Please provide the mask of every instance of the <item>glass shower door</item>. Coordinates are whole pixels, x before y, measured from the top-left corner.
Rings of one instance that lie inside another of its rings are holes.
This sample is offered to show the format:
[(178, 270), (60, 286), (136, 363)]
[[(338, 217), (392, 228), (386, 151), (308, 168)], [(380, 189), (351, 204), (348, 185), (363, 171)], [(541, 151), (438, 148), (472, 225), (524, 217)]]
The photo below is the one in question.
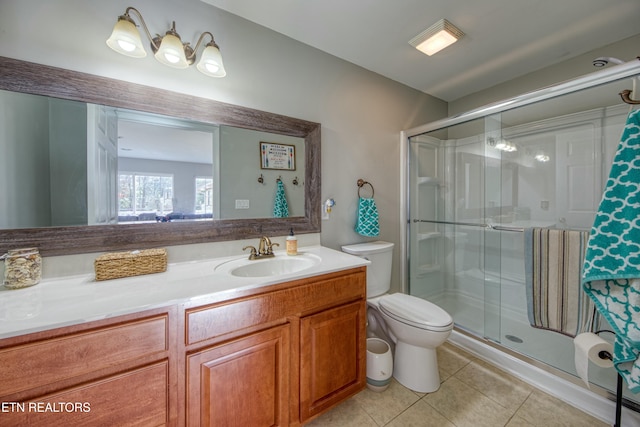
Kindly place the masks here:
[[(528, 317), (531, 295), (527, 288), (524, 266), (530, 259), (525, 256), (524, 230), (528, 228), (559, 229), (585, 231), (590, 229), (629, 109), (617, 96), (629, 82), (620, 80), (570, 93), (554, 92), (555, 96), (463, 123), (452, 117), (452, 125), (409, 138), (408, 165), (409, 189), (408, 243), (410, 268), (408, 276), (409, 293), (436, 303), (452, 315), (457, 328), (498, 343), (501, 348), (522, 356), (537, 365), (542, 364), (575, 377), (572, 337), (532, 326)], [(610, 391), (616, 390), (616, 371), (598, 368), (589, 371), (590, 382)], [(637, 404), (637, 398), (625, 389), (624, 398)]]
[(497, 340), (500, 333), (499, 309), (500, 299), (500, 285), (491, 287), (485, 286), (485, 273), (489, 262), (494, 269), (500, 258), (486, 256), (488, 244), (491, 255), (499, 250), (499, 243), (488, 231), (486, 224), (487, 185), (500, 185), (499, 179), (486, 180), (485, 126), (484, 119), (410, 138), (409, 183), (409, 293), (435, 303), (451, 314), (457, 326), (477, 335)]

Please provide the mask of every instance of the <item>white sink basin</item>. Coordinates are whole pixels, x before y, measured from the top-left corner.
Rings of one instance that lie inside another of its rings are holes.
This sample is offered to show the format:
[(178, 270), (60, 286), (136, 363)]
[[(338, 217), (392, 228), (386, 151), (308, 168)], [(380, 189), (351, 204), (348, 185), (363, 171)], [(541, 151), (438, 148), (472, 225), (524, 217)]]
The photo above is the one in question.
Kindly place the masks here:
[(300, 254), (295, 256), (277, 255), (274, 257), (255, 260), (248, 260), (245, 256), (244, 258), (225, 262), (216, 267), (214, 271), (222, 272), (239, 277), (261, 277), (283, 275), (299, 272), (317, 265), (322, 259), (316, 255), (310, 254)]

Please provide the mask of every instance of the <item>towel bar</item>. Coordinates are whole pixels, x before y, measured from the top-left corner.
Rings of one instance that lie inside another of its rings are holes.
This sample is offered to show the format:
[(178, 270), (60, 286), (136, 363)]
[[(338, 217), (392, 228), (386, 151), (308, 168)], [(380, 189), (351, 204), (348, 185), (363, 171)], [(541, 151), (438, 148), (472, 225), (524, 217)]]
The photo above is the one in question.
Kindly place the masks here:
[(479, 227), (486, 228), (490, 230), (504, 231), (523, 232), (525, 228), (517, 227), (510, 227), (502, 226), (486, 223), (476, 223), (460, 222), (456, 222), (436, 220), (432, 220), (414, 219), (413, 221), (414, 223), (418, 222), (425, 223), (444, 224), (449, 225), (466, 226)]

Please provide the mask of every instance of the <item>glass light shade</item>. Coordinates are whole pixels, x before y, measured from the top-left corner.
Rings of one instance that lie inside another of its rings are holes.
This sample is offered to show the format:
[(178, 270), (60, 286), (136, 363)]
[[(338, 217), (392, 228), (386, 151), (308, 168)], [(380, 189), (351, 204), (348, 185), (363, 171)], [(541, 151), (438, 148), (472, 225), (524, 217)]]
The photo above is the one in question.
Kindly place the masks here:
[(444, 29), (443, 29), (438, 32), (423, 42), (416, 46), (417, 49), (421, 51), (430, 56), (449, 46), (457, 41), (456, 37)]
[(422, 52), (430, 56), (451, 45), (464, 36), (463, 32), (445, 19), (442, 19), (437, 22), (419, 34), (409, 41), (409, 44), (413, 46)]
[(189, 64), (186, 59), (184, 47), (179, 37), (169, 33), (163, 37), (158, 50), (155, 54), (155, 58), (160, 62), (168, 66), (182, 69), (187, 68)]
[(136, 58), (141, 58), (146, 57), (147, 54), (142, 44), (139, 33), (134, 23), (126, 19), (119, 19), (115, 25), (112, 34), (106, 42), (109, 47), (120, 54)]
[(216, 46), (208, 45), (203, 52), (200, 60), (197, 65), (197, 69), (204, 74), (213, 77), (223, 77), (226, 75), (220, 51)]

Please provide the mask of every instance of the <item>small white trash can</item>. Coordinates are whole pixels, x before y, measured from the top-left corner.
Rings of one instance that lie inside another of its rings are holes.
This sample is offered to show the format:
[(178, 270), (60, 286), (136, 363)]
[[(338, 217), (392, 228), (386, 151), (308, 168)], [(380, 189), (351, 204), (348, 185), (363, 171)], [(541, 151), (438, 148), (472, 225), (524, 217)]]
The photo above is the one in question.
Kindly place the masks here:
[(391, 349), (387, 342), (378, 338), (367, 338), (367, 387), (373, 391), (378, 392), (382, 392), (389, 386), (393, 372), (393, 359)]

